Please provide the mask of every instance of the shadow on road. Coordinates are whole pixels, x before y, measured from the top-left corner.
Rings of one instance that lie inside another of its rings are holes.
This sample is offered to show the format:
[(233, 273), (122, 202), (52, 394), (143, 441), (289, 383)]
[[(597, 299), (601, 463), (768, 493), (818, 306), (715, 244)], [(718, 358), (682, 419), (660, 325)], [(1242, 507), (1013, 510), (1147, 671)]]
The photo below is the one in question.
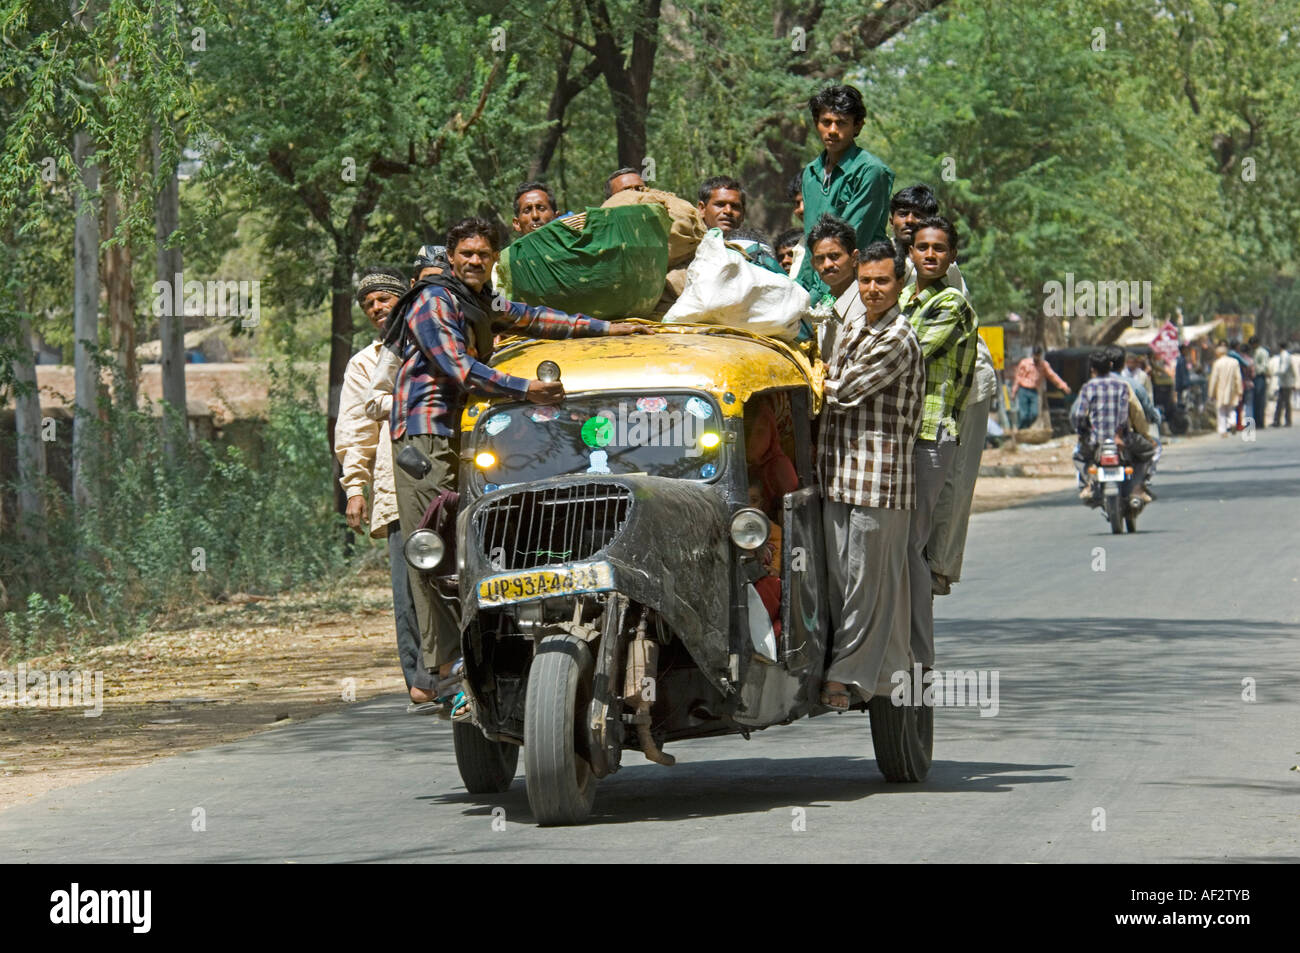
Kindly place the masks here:
[[(779, 759), (762, 758), (683, 762), (670, 769), (637, 763), (600, 782), (591, 824), (620, 824), (705, 818), (803, 807), (811, 813), (834, 802), (852, 802), (876, 795), (920, 793), (1008, 793), (1021, 785), (1067, 782), (1067, 775), (1030, 773), (1071, 768), (1071, 765), (936, 761), (926, 782), (915, 784), (891, 784), (882, 779), (872, 759), (839, 756)], [(460, 792), (416, 798), (438, 805), (463, 805), (463, 816), (490, 816), (494, 808), (503, 807), (509, 820), (531, 820), (523, 778), (518, 776), (510, 790), (502, 794), (477, 796)], [(640, 759), (638, 752), (625, 752), (626, 759)], [(679, 748), (679, 757), (690, 757)]]

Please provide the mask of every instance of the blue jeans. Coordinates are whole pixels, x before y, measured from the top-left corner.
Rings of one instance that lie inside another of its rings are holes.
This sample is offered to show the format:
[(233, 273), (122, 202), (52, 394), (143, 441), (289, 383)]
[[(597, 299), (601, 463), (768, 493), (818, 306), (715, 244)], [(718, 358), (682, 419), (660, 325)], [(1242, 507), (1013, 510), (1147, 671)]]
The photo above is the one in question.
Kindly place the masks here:
[(1018, 428), (1023, 429), (1032, 426), (1037, 419), (1039, 411), (1039, 393), (1035, 390), (1031, 390), (1021, 387), (1017, 393)]

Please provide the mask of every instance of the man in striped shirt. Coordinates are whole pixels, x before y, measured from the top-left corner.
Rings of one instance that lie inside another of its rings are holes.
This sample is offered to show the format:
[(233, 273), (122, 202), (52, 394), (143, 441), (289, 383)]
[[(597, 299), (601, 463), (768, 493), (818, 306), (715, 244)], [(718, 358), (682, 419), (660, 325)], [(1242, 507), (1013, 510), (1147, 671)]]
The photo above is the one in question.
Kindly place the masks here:
[(945, 276), (956, 256), (958, 237), (955, 227), (943, 217), (933, 216), (917, 224), (909, 253), (916, 270), (916, 283), (905, 288), (900, 297), (900, 308), (915, 330), (925, 361), (926, 381), (923, 420), (915, 449), (917, 496), (909, 537), (909, 563), (911, 579), (911, 644), (914, 660), (927, 667), (934, 663), (934, 644), (932, 580), (926, 552), (938, 499), (952, 464), (960, 434), (957, 419), (965, 408), (973, 381), (978, 334), (976, 313), (960, 290), (947, 284)]
[(916, 487), (913, 469), (913, 445), (922, 421), (922, 400), (925, 386), (924, 363), (915, 332), (897, 307), (905, 265), (890, 241), (874, 242), (856, 254), (856, 284), (864, 308), (840, 326), (827, 365), (818, 447), (818, 473), (822, 496), (832, 619), (832, 660), (827, 672), (821, 703), (838, 710), (892, 688), (891, 673), (909, 670), (910, 597), (907, 545)]
[[(486, 220), (471, 217), (449, 229), (446, 244), (453, 274), (432, 276), (395, 307), (384, 345), (400, 359), (392, 396), (390, 430), (395, 458), (406, 444), (417, 446), (433, 463), (433, 468), (419, 481), (398, 467), (394, 472), (399, 514), (404, 533), (413, 531), (438, 493), (455, 489), (459, 459), (459, 417), (469, 393), (509, 397), (541, 404), (559, 404), (565, 397), (562, 383), (518, 378), (488, 366), (496, 334), (509, 333), (541, 338), (561, 338), (649, 333), (647, 325), (613, 323), (542, 307), (534, 307), (493, 297), (489, 276), (499, 251), (496, 231)], [(447, 678), (459, 653), (459, 624), (453, 605), (436, 595), (417, 570), (411, 569), (411, 585), (422, 633), (424, 658), (429, 670)], [(426, 702), (434, 699), (412, 688), (412, 701)]]

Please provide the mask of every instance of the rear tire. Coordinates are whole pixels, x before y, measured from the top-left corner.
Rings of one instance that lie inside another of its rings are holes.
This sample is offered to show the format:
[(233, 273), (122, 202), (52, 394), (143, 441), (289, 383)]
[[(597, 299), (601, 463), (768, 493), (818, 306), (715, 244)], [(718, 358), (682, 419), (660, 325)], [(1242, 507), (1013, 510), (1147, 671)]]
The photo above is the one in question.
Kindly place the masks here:
[(890, 695), (875, 695), (867, 703), (873, 743), (877, 764), (888, 782), (917, 782), (925, 780), (930, 771), (933, 742), (933, 707), (924, 705), (894, 705)]
[(1123, 530), (1123, 515), (1121, 511), (1121, 498), (1117, 495), (1110, 497), (1105, 497), (1105, 503), (1106, 511), (1110, 524), (1112, 534), (1120, 534)]
[(528, 800), (536, 821), (543, 826), (576, 824), (586, 820), (593, 806), (597, 781), (586, 759), (578, 754), (578, 728), (590, 702), (590, 684), (595, 663), (586, 642), (574, 635), (551, 635), (541, 641), (529, 671), (525, 707), (525, 771)]
[(453, 741), (458, 770), (468, 792), (472, 794), (502, 793), (510, 788), (516, 773), (519, 747), (508, 742), (498, 742), (487, 739), (479, 728), (469, 723), (453, 723)]

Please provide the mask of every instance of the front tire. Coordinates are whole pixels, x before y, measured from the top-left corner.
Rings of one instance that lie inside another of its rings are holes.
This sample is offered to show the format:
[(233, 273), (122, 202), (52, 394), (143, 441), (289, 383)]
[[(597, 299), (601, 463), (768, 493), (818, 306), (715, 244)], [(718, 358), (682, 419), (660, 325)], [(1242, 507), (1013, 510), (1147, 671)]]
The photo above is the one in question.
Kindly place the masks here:
[(876, 763), (888, 782), (917, 782), (926, 780), (930, 770), (933, 744), (933, 723), (934, 707), (925, 705), (894, 705), (891, 695), (875, 695), (867, 703)]
[(577, 824), (586, 820), (593, 806), (597, 780), (586, 759), (579, 754), (578, 727), (590, 701), (590, 687), (594, 663), (588, 644), (575, 635), (551, 635), (540, 642), (529, 672), (525, 706), (525, 770), (528, 799), (535, 818), (541, 826)]
[(516, 772), (518, 759), (518, 746), (507, 742), (497, 742), (487, 739), (479, 728), (469, 723), (453, 723), (453, 741), (458, 770), (468, 792), (474, 794), (502, 793), (510, 788)]

